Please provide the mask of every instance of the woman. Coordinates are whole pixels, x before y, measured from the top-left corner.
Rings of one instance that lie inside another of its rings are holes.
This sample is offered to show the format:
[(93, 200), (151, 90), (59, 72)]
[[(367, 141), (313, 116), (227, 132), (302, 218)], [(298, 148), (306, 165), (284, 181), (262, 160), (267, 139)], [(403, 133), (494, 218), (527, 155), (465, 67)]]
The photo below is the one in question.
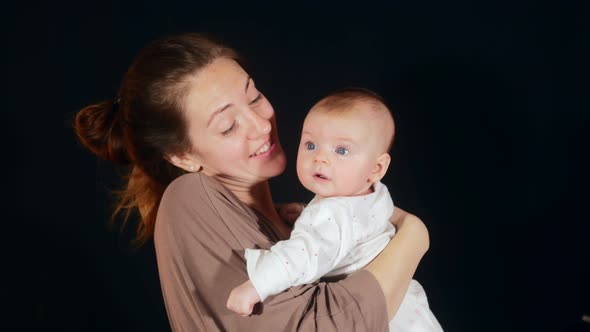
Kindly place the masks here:
[(288, 238), (290, 229), (280, 218), (273, 204), (268, 179), (283, 173), (286, 161), (277, 134), (273, 108), (241, 66), (234, 51), (210, 38), (196, 34), (184, 34), (155, 41), (141, 51), (124, 77), (117, 99), (86, 107), (76, 115), (76, 133), (83, 144), (99, 157), (132, 167), (128, 183), (115, 212), (139, 208), (142, 222), (138, 230), (138, 241), (142, 242), (154, 235), (161, 285), (171, 325), (174, 331), (219, 330), (270, 331), (319, 330), (387, 331), (390, 320), (399, 306), (419, 261), (428, 248), (428, 232), (419, 219), (397, 208), (392, 220), (398, 231), (384, 251), (364, 269), (343, 280), (294, 287), (268, 299), (249, 317), (242, 317), (226, 309), (225, 302), (233, 288), (247, 279), (244, 248), (268, 248), (277, 241)]

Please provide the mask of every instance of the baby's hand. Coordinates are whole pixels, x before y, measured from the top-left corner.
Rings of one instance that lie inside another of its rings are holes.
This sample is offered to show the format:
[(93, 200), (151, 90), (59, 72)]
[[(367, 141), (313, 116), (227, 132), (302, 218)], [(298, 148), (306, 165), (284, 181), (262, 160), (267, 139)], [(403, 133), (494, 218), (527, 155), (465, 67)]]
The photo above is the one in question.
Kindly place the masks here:
[(249, 279), (248, 281), (241, 285), (233, 289), (228, 299), (226, 306), (228, 309), (233, 311), (243, 316), (249, 316), (252, 312), (255, 304), (259, 302), (260, 298), (256, 290)]
[(294, 202), (292, 203), (288, 203), (276, 204), (275, 206), (280, 216), (283, 221), (289, 224), (293, 224), (297, 219), (299, 217), (305, 206), (305, 204), (301, 203)]

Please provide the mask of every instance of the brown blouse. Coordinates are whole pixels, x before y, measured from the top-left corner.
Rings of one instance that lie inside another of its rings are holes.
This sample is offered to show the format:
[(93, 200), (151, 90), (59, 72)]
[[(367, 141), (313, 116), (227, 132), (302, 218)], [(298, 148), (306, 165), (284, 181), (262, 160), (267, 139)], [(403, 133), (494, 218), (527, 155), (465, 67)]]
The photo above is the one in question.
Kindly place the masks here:
[(240, 201), (235, 195), (216, 180), (200, 173), (191, 173), (180, 177), (170, 184), (163, 197), (158, 212), (155, 233), (155, 243), (160, 280), (169, 320), (173, 331), (388, 331), (388, 321), (384, 295), (374, 276), (368, 271), (361, 270), (338, 282), (320, 282), (291, 288), (267, 299), (255, 309), (256, 314), (247, 317), (243, 317), (227, 309), (225, 305), (231, 290), (248, 279), (244, 254), (246, 248), (268, 248), (281, 239), (272, 223), (261, 217)]

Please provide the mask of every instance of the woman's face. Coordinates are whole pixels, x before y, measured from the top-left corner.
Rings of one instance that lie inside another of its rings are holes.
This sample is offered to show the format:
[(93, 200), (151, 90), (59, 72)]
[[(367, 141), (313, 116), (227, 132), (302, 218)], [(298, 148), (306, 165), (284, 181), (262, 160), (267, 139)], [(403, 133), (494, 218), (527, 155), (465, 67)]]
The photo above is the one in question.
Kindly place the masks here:
[(188, 157), (197, 167), (201, 166), (204, 173), (228, 184), (248, 186), (278, 175), (283, 172), (286, 162), (285, 156), (278, 138), (273, 108), (267, 99), (258, 91), (252, 79), (235, 60), (219, 58), (198, 72), (191, 79), (191, 83), (185, 106), (190, 138), (193, 145), (193, 150)]

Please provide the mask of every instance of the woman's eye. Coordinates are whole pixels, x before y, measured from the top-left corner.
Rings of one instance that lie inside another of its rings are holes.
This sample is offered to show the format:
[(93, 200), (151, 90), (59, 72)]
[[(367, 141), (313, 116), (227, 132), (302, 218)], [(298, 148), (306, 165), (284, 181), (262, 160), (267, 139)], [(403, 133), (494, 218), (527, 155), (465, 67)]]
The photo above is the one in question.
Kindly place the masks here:
[(250, 104), (254, 104), (261, 100), (263, 97), (261, 93), (259, 93), (256, 98), (253, 99), (250, 103)]
[(222, 135), (225, 136), (229, 135), (233, 130), (235, 126), (235, 120), (230, 127), (226, 130), (222, 132)]
[(315, 144), (311, 142), (307, 142), (309, 143), (306, 143), (306, 146), (308, 150), (314, 150), (315, 148)]
[(336, 153), (341, 155), (345, 155), (349, 153), (349, 152), (346, 148), (342, 147), (340, 147), (336, 149)]

